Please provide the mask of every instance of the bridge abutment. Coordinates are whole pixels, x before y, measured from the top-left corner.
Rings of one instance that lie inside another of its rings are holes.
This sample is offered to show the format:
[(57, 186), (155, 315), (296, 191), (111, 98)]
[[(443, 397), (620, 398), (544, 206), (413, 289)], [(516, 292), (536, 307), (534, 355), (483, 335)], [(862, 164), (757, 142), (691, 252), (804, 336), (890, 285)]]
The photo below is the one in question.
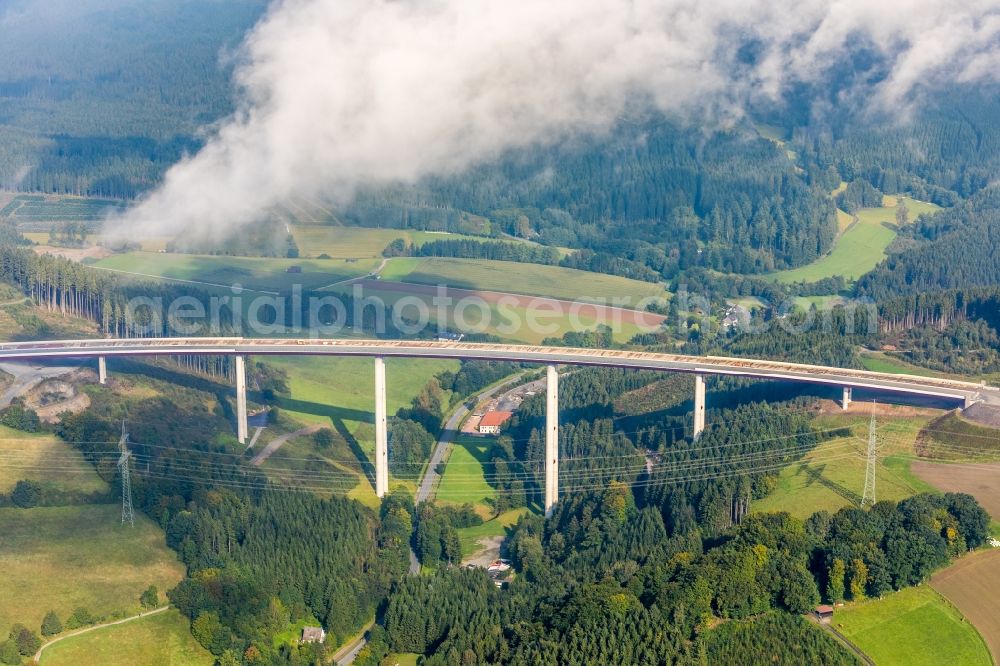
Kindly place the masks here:
[(235, 355), (235, 366), (237, 425), (237, 436), (239, 443), (245, 444), (248, 434), (247, 400), (246, 387), (245, 356), (240, 355)]
[(705, 381), (703, 374), (695, 374), (694, 416), (693, 437), (697, 440), (701, 436), (705, 429), (706, 394)]
[(375, 475), (376, 497), (383, 498), (388, 491), (387, 429), (387, 399), (384, 358), (376, 355), (375, 361)]
[(551, 516), (558, 498), (558, 390), (558, 377), (556, 366), (549, 364), (546, 369), (546, 414), (545, 447), (545, 495), (544, 508), (546, 517)]

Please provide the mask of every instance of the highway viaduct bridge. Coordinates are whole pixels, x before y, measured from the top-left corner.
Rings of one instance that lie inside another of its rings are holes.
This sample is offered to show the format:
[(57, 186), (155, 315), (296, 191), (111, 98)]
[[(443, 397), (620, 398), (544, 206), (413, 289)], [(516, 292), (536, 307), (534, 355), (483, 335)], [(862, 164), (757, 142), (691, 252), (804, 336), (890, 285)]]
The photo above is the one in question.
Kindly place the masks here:
[(382, 498), (388, 490), (386, 383), (384, 361), (385, 357), (418, 357), (522, 362), (544, 364), (547, 369), (547, 393), (545, 477), (545, 511), (549, 515), (558, 498), (558, 394), (556, 365), (600, 366), (688, 373), (694, 375), (694, 436), (699, 436), (705, 428), (705, 375), (726, 375), (840, 386), (843, 390), (842, 407), (848, 408), (855, 388), (952, 400), (967, 406), (980, 401), (1000, 405), (1000, 388), (954, 380), (742, 358), (681, 355), (633, 351), (416, 340), (205, 338), (137, 338), (0, 343), (0, 361), (78, 358), (97, 358), (101, 383), (106, 382), (106, 357), (119, 357), (185, 355), (229, 355), (235, 357), (238, 436), (240, 442), (247, 440), (247, 421), (245, 361), (246, 355), (372, 356), (375, 361), (375, 493)]

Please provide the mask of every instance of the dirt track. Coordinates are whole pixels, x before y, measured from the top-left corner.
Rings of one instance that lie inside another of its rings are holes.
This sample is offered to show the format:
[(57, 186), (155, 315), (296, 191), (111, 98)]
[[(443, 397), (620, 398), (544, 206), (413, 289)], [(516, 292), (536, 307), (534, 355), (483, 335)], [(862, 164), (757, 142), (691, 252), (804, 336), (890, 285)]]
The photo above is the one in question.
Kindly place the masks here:
[(930, 582), (931, 586), (955, 605), (976, 628), (985, 640), (996, 662), (1000, 652), (1000, 597), (997, 593), (1000, 588), (1000, 548), (965, 555), (953, 565), (933, 575)]

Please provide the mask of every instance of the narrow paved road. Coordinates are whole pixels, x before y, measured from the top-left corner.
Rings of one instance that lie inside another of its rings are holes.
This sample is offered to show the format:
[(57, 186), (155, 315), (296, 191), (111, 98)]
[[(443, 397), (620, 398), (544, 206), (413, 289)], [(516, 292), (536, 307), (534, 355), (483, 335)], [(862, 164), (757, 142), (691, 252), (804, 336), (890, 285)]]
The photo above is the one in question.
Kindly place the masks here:
[(267, 444), (263, 450), (261, 451), (250, 461), (252, 465), (256, 466), (260, 465), (290, 439), (297, 436), (312, 434), (322, 428), (322, 425), (314, 424), (287, 434), (279, 436)]
[(40, 662), (43, 651), (53, 644), (65, 639), (102, 628), (121, 624), (163, 612), (169, 609), (170, 605), (167, 605), (133, 616), (114, 621), (91, 626), (62, 635), (42, 645), (34, 656), (34, 662)]
[(334, 653), (333, 658), (334, 663), (338, 666), (347, 666), (353, 663), (358, 654), (366, 644), (365, 636), (376, 622), (372, 621), (365, 625), (356, 637), (341, 647)]

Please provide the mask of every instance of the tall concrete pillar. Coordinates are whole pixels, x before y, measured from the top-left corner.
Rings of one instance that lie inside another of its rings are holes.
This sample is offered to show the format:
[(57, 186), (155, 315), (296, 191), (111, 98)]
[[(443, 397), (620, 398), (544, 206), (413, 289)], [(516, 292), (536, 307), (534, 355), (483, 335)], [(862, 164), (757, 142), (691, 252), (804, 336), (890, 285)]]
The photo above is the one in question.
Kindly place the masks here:
[(237, 432), (238, 440), (241, 444), (245, 444), (248, 434), (247, 405), (245, 359), (243, 355), (236, 355), (235, 360), (236, 392), (237, 422)]
[(853, 387), (843, 387), (842, 406), (842, 410), (848, 410), (852, 402), (853, 392)]
[(375, 357), (375, 469), (376, 495), (380, 498), (384, 497), (388, 491), (387, 427), (387, 402), (384, 359), (380, 357)]
[(107, 383), (107, 377), (106, 358), (103, 356), (98, 356), (98, 363), (99, 383), (103, 385)]
[(558, 374), (554, 365), (547, 365), (547, 387), (545, 445), (545, 498), (544, 502), (545, 516), (551, 516), (558, 498), (558, 405)]
[(694, 439), (698, 439), (705, 429), (706, 392), (704, 376), (696, 373), (695, 379), (694, 414), (693, 413), (694, 422), (693, 433)]

